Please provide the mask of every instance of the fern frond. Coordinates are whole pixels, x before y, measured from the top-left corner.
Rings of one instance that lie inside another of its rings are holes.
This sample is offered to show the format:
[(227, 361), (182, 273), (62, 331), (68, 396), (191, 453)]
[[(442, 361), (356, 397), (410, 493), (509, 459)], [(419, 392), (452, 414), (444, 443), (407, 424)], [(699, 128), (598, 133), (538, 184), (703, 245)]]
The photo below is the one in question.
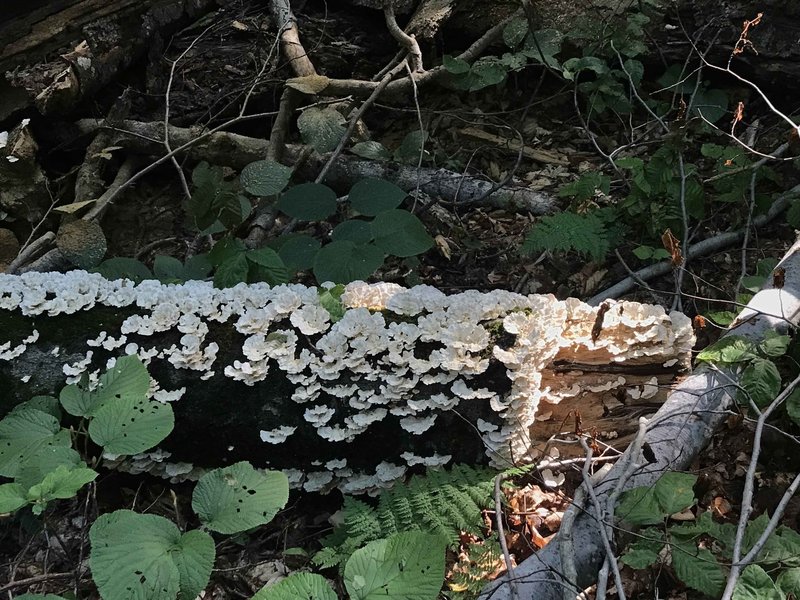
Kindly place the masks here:
[(603, 260), (610, 249), (610, 244), (607, 226), (597, 215), (590, 213), (580, 215), (572, 212), (563, 212), (557, 214), (543, 217), (535, 224), (526, 237), (522, 245), (522, 250), (528, 253), (540, 252), (545, 250), (553, 252), (564, 252), (573, 251), (589, 256), (595, 260)]

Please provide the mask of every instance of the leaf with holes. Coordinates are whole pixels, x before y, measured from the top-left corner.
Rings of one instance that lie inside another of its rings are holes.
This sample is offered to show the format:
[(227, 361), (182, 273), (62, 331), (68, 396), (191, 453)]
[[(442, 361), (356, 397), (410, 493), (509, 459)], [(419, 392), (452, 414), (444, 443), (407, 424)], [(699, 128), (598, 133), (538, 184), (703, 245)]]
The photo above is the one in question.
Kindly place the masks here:
[(280, 193), (288, 184), (292, 174), (292, 169), (272, 160), (259, 160), (246, 165), (243, 169), (240, 175), (240, 182), (244, 190), (255, 196), (271, 196)]
[(414, 215), (407, 211), (398, 209), (381, 212), (376, 216), (371, 225), (375, 243), (380, 248), (388, 254), (400, 257), (407, 257), (420, 254), (430, 249), (435, 243), (433, 239), (427, 232), (421, 221)]
[(150, 378), (146, 368), (137, 355), (118, 358), (113, 366), (100, 376), (98, 384), (92, 391), (88, 389), (85, 382), (69, 385), (61, 390), (60, 399), (62, 405), (68, 413), (75, 416), (88, 417), (93, 415), (108, 402), (125, 398), (144, 399), (150, 386)]
[(326, 185), (315, 183), (305, 183), (293, 187), (281, 195), (276, 207), (286, 214), (301, 221), (321, 221), (335, 214), (337, 208), (336, 193)]
[(152, 448), (165, 439), (174, 428), (174, 415), (171, 405), (142, 397), (124, 396), (112, 402), (108, 402), (96, 411), (88, 427), (89, 435), (93, 442), (103, 447), (106, 452), (119, 455), (129, 455), (141, 453)]
[(366, 178), (357, 182), (351, 189), (349, 193), (349, 201), (353, 209), (366, 216), (375, 216), (382, 212), (397, 208), (408, 194), (393, 183), (377, 178)]
[(240, 462), (225, 468), (216, 469), (201, 477), (192, 495), (192, 507), (206, 527), (219, 533), (228, 534), (235, 534), (269, 522), (279, 510), (283, 508), (288, 500), (288, 480), (285, 474), (276, 471), (258, 472), (248, 462)]
[(297, 125), (304, 143), (311, 145), (319, 154), (330, 152), (336, 148), (346, 131), (344, 117), (336, 110), (330, 106), (322, 108), (312, 106), (304, 110), (298, 118)]
[(384, 252), (376, 246), (371, 244), (364, 244), (358, 245), (350, 241), (334, 241), (322, 247), (316, 255), (313, 268), (314, 274), (318, 282), (349, 283), (353, 281), (365, 280), (370, 276), (384, 263)]
[(207, 586), (215, 556), (214, 538), (202, 531), (194, 530), (182, 535), (174, 523), (161, 516), (135, 513), (126, 509), (101, 515), (91, 527), (89, 535), (91, 546), (90, 565), (94, 582), (105, 600), (115, 600), (125, 598), (140, 600), (192, 600)]

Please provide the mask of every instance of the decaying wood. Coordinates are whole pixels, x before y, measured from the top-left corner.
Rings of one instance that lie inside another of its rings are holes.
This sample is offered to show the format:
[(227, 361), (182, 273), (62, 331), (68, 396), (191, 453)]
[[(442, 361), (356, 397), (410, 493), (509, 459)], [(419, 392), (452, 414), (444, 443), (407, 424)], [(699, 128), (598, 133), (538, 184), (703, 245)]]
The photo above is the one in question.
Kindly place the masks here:
[[(595, 488), (598, 498), (603, 505), (616, 485), (628, 460), (634, 460), (638, 468), (623, 487), (651, 486), (664, 472), (686, 470), (733, 413), (739, 373), (736, 369), (702, 365), (671, 393), (666, 401), (649, 421), (644, 441), (653, 452), (648, 461), (643, 455), (629, 456), (630, 450), (611, 470)], [(566, 581), (562, 575), (561, 552), (563, 541), (558, 535), (542, 550), (526, 560), (514, 570), (514, 578), (520, 597), (542, 600), (562, 600), (565, 586), (578, 592), (593, 584), (605, 557), (600, 528), (591, 511), (583, 511), (576, 517), (571, 536), (578, 581)], [(742, 336), (754, 342), (761, 340), (769, 330), (787, 333), (800, 323), (800, 242), (795, 242), (778, 266), (785, 269), (785, 282), (777, 289), (771, 282), (751, 300), (734, 323), (740, 323), (726, 334)], [(480, 597), (485, 600), (509, 600), (513, 597), (508, 580), (503, 578), (486, 588)]]
[[(482, 205), (529, 212), (539, 215), (554, 212), (557, 207), (557, 199), (547, 194), (533, 190), (519, 183), (512, 183), (486, 196), (492, 188), (492, 183), (443, 169), (418, 168), (399, 164), (364, 160), (349, 156), (342, 156), (332, 165), (325, 182), (335, 188), (346, 190), (357, 181), (367, 177), (383, 178), (390, 181), (407, 191), (418, 189), (431, 196), (441, 198), (446, 202), (457, 202), (466, 206), (479, 198)], [(251, 162), (263, 159), (269, 147), (269, 141), (226, 132), (217, 132), (196, 141), (204, 133), (198, 129), (170, 127), (170, 138), (175, 149), (187, 145), (186, 154), (194, 160), (205, 160), (211, 163), (240, 169)], [(159, 141), (163, 136), (163, 124), (125, 121), (122, 130), (115, 130), (112, 143), (133, 152), (155, 156), (163, 155), (163, 146)], [(313, 180), (325, 163), (326, 156), (313, 155), (299, 166), (299, 175), (307, 180)], [(95, 133), (103, 124), (102, 120), (86, 119), (78, 122), (78, 127), (82, 133)], [(285, 163), (292, 166), (303, 153), (303, 146), (287, 145)]]
[[(0, 416), (32, 395), (57, 393), (69, 375), (102, 370), (110, 358), (137, 353), (147, 362), (152, 376), (174, 408), (177, 426), (160, 450), (171, 453), (168, 461), (208, 467), (241, 460), (304, 473), (313, 481), (306, 489), (336, 485), (354, 491), (384, 486), (414, 464), (503, 463), (532, 459), (531, 440), (545, 441), (553, 428), (539, 429), (561, 400), (578, 401), (587, 415), (602, 413), (606, 402), (628, 403), (641, 396), (656, 404), (664, 397), (653, 384), (670, 385), (686, 367), (693, 338), (688, 318), (678, 313), (667, 316), (661, 308), (622, 302), (605, 313), (573, 300), (562, 302), (551, 296), (521, 296), (507, 292), (442, 294), (427, 286), (408, 290), (392, 284), (351, 284), (343, 297), (344, 318), (331, 324), (315, 289), (292, 285), (270, 289), (262, 284), (217, 290), (202, 281), (171, 287), (150, 280), (133, 289), (130, 282), (108, 282), (98, 275), (75, 272), (0, 276)], [(597, 421), (598, 437), (613, 440), (617, 433)], [(135, 459), (140, 469), (152, 456)], [(163, 474), (165, 463), (152, 469)]]

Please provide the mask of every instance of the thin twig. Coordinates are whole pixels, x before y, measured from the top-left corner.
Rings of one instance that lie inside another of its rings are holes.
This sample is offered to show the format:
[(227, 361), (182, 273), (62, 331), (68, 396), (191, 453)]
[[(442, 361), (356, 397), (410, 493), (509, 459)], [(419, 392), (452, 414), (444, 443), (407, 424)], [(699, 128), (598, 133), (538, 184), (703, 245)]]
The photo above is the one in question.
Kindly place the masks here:
[(514, 567), (509, 551), (505, 535), (503, 522), (504, 514), (502, 510), (501, 493), (501, 486), (503, 478), (502, 472), (495, 477), (494, 486), (495, 514), (495, 519), (499, 540), (507, 571), (506, 576), (508, 580), (511, 592), (511, 595), (514, 600), (520, 600), (517, 583), (513, 577)]

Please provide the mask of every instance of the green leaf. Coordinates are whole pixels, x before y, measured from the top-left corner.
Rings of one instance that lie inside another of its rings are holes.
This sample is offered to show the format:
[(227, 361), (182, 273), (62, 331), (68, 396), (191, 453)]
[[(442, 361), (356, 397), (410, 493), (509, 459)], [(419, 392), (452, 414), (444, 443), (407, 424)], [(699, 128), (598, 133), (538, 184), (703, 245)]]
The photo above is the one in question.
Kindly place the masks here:
[(800, 425), (800, 389), (794, 389), (786, 400), (786, 406), (787, 414), (794, 423)]
[(293, 271), (299, 271), (308, 269), (312, 267), (314, 259), (321, 246), (320, 241), (308, 235), (300, 234), (289, 239), (283, 243), (278, 251), (280, 257), (288, 270)]
[(248, 257), (243, 253), (238, 253), (218, 266), (214, 276), (214, 286), (221, 289), (235, 286), (240, 283), (246, 283), (249, 269)]
[(160, 516), (139, 514), (126, 510), (119, 510), (114, 512), (101, 515), (92, 526), (89, 533), (91, 545), (90, 564), (94, 581), (104, 599), (113, 600), (128, 598), (139, 600), (168, 600), (178, 597), (182, 600), (191, 600), (205, 588), (209, 579), (215, 555), (214, 540), (203, 531), (191, 531), (183, 535), (173, 523)]
[(153, 276), (149, 269), (140, 261), (132, 258), (122, 257), (116, 257), (104, 260), (100, 265), (89, 271), (93, 273), (99, 273), (106, 279), (111, 280), (128, 279), (135, 283), (139, 283), (145, 280), (153, 279)]
[(36, 452), (27, 457), (17, 474), (15, 482), (21, 485), (25, 493), (34, 486), (42, 483), (46, 476), (62, 465), (70, 469), (86, 467), (77, 451), (68, 446), (46, 446), (41, 448)]
[(528, 234), (522, 246), (523, 251), (529, 253), (540, 252), (546, 250), (552, 252), (563, 252), (574, 251), (584, 255), (588, 255), (598, 261), (604, 259), (610, 248), (609, 234), (606, 225), (593, 212), (581, 215), (569, 212), (562, 212), (554, 215), (542, 217), (534, 226)]
[(240, 175), (240, 181), (243, 188), (249, 193), (255, 196), (270, 196), (278, 194), (287, 186), (292, 174), (292, 169), (272, 160), (259, 160), (246, 165), (243, 169)]
[(796, 567), (793, 568), (785, 569), (780, 572), (776, 580), (776, 585), (787, 597), (791, 594), (795, 598), (800, 598), (800, 568)]
[(253, 596), (252, 600), (337, 600), (338, 597), (325, 578), (317, 574), (302, 572), (304, 573), (293, 573), (286, 578), (274, 584), (270, 584), (262, 588)]
[(695, 498), (693, 488), (697, 480), (697, 476), (688, 473), (672, 472), (665, 472), (658, 480), (653, 488), (654, 495), (663, 514), (670, 515), (677, 513), (693, 505)]
[(528, 19), (522, 16), (513, 18), (508, 22), (503, 31), (503, 40), (508, 47), (513, 49), (520, 44), (528, 32)]
[(622, 494), (616, 512), (617, 516), (624, 521), (633, 525), (652, 525), (662, 523), (666, 515), (660, 506), (654, 493), (652, 488), (637, 487), (627, 491)]
[(141, 453), (152, 448), (165, 439), (174, 428), (174, 416), (172, 407), (168, 404), (149, 399), (143, 396), (137, 397), (127, 395), (105, 404), (96, 411), (87, 429), (93, 442), (103, 447), (106, 452), (118, 455), (129, 455)]
[(349, 200), (353, 209), (366, 216), (375, 216), (382, 212), (397, 208), (408, 194), (393, 183), (377, 178), (366, 178), (357, 182), (351, 189), (349, 193)]
[(560, 188), (558, 193), (559, 197), (573, 197), (578, 201), (588, 200), (594, 197), (597, 193), (608, 194), (610, 190), (611, 177), (595, 171), (590, 171), (580, 176), (577, 180), (564, 185)]
[(418, 532), (401, 532), (393, 535), (387, 539), (373, 541), (363, 548), (356, 550), (347, 562), (344, 571), (344, 584), (352, 600), (376, 600), (390, 598), (409, 600), (436, 600), (441, 589), (444, 577), (445, 559), (445, 541), (439, 536)]
[(182, 263), (177, 259), (173, 257), (164, 255), (159, 255), (154, 258), (153, 271), (156, 277), (163, 282), (180, 281), (184, 281), (184, 269)]
[(345, 310), (341, 298), (345, 290), (345, 285), (339, 284), (330, 288), (319, 288), (318, 293), (321, 306), (327, 310), (330, 315), (331, 322), (336, 323), (344, 316)]
[(0, 476), (11, 478), (16, 477), (20, 468), (30, 457), (35, 455), (43, 448), (53, 446), (71, 446), (71, 439), (69, 431), (61, 429), (58, 420), (52, 415), (36, 409), (29, 408), (12, 412), (0, 421)]
[(701, 87), (695, 95), (692, 107), (695, 112), (700, 114), (711, 123), (715, 123), (727, 113), (728, 101), (728, 97), (726, 93), (719, 89), (706, 89)]
[(301, 221), (321, 221), (335, 214), (337, 209), (337, 199), (336, 194), (330, 187), (317, 183), (305, 183), (293, 187), (281, 195), (276, 207), (286, 214)]
[(773, 330), (767, 330), (763, 340), (758, 344), (757, 349), (760, 354), (766, 357), (775, 358), (785, 355), (788, 349), (791, 340), (790, 336), (781, 334)]
[(713, 554), (705, 548), (697, 548), (693, 541), (687, 542), (677, 542), (672, 544), (672, 565), (676, 575), (682, 582), (691, 588), (712, 597), (719, 597), (724, 589), (725, 581), (725, 575)]
[(560, 32), (554, 29), (543, 29), (527, 35), (522, 52), (533, 61), (540, 64), (544, 64), (552, 68), (559, 69), (560, 65), (556, 55), (560, 53), (562, 44), (563, 36)]
[(786, 219), (788, 224), (794, 229), (800, 229), (800, 200), (794, 198), (791, 203), (786, 213)]
[(638, 259), (642, 260), (646, 260), (652, 258), (654, 250), (654, 248), (649, 246), (639, 246), (634, 248), (632, 252)]
[(414, 215), (407, 211), (399, 209), (380, 212), (371, 223), (372, 232), (376, 245), (388, 254), (400, 257), (407, 257), (421, 254), (434, 246), (434, 240), (427, 232), (421, 221)]
[(626, 551), (621, 558), (621, 562), (635, 569), (644, 569), (658, 562), (660, 553), (664, 546), (664, 537), (663, 533), (654, 528), (647, 528), (640, 532), (641, 537), (629, 545)]
[(242, 240), (229, 236), (225, 236), (215, 243), (207, 257), (212, 266), (217, 267), (228, 260), (239, 254), (245, 252), (246, 248)]
[(333, 241), (320, 249), (315, 258), (313, 269), (315, 277), (319, 283), (329, 282), (338, 283), (349, 283), (353, 281), (365, 280), (371, 275), (384, 263), (384, 252), (379, 248), (371, 244), (357, 245), (349, 241)]
[(28, 504), (27, 496), (21, 485), (17, 483), (0, 484), (0, 514), (5, 513), (11, 513)]
[(311, 145), (320, 155), (334, 150), (346, 132), (344, 117), (335, 109), (329, 106), (322, 108), (313, 106), (303, 110), (297, 121), (297, 125), (304, 143)]
[(785, 597), (781, 591), (775, 584), (770, 576), (764, 569), (757, 565), (747, 565), (743, 570), (733, 592), (732, 600), (785, 600)]
[(269, 522), (288, 500), (288, 479), (283, 473), (274, 471), (263, 473), (257, 472), (248, 462), (239, 462), (229, 467), (213, 470), (200, 479), (193, 493), (192, 507), (206, 527), (219, 533), (230, 534), (238, 533)]
[(582, 71), (589, 70), (600, 76), (606, 74), (609, 70), (607, 63), (598, 57), (592, 56), (587, 56), (580, 58), (572, 58), (566, 61), (563, 65), (563, 69), (562, 73), (566, 80), (575, 80), (577, 75)]
[(726, 327), (732, 323), (736, 316), (735, 312), (729, 311), (713, 311), (706, 314), (707, 318), (711, 319), (714, 323), (722, 327)]
[(755, 345), (750, 341), (742, 336), (728, 335), (718, 340), (718, 341), (699, 352), (696, 358), (699, 361), (731, 363), (729, 364), (747, 361), (757, 357)]
[(206, 254), (198, 254), (187, 259), (184, 265), (184, 281), (199, 280), (204, 280), (214, 268)]
[(349, 150), (354, 154), (365, 159), (376, 160), (389, 160), (391, 156), (388, 150), (383, 145), (378, 142), (372, 140), (357, 143)]
[(41, 483), (33, 486), (27, 492), (28, 501), (35, 503), (34, 514), (39, 514), (47, 502), (56, 499), (66, 499), (75, 496), (80, 488), (94, 480), (99, 474), (93, 470), (85, 467), (70, 467), (62, 465), (46, 475)]
[(30, 399), (15, 406), (12, 410), (12, 412), (25, 409), (36, 409), (51, 415), (60, 421), (62, 416), (58, 399), (51, 396), (40, 395), (31, 397)]
[(394, 153), (394, 161), (415, 165), (419, 163), (420, 156), (424, 151), (424, 145), (427, 139), (427, 132), (423, 132), (419, 130), (415, 130), (408, 133), (404, 138), (401, 144)]
[(113, 366), (100, 376), (97, 387), (90, 391), (81, 384), (71, 384), (62, 389), (60, 396), (61, 404), (70, 415), (85, 417), (91, 417), (102, 407), (107, 403), (125, 398), (136, 400), (145, 398), (150, 386), (150, 378), (146, 368), (138, 356), (132, 355), (118, 358)]
[(443, 66), (448, 72), (454, 75), (462, 75), (468, 73), (470, 69), (470, 63), (462, 59), (453, 57), (450, 55), (443, 55)]
[(331, 238), (335, 241), (350, 241), (356, 244), (365, 244), (371, 242), (373, 238), (372, 231), (369, 222), (361, 220), (348, 220), (342, 222), (334, 228), (331, 234)]
[(245, 255), (248, 261), (259, 266), (259, 273), (268, 284), (272, 285), (279, 285), (287, 282), (289, 278), (287, 269), (279, 254), (270, 248), (265, 247), (257, 250), (248, 250)]
[(15, 596), (15, 600), (67, 600), (63, 596), (51, 594), (37, 594), (27, 593), (21, 595)]
[(740, 384), (743, 389), (739, 395), (739, 401), (744, 404), (751, 400), (760, 408), (768, 406), (780, 392), (781, 378), (776, 366), (772, 361), (756, 357), (744, 370), (740, 379)]

